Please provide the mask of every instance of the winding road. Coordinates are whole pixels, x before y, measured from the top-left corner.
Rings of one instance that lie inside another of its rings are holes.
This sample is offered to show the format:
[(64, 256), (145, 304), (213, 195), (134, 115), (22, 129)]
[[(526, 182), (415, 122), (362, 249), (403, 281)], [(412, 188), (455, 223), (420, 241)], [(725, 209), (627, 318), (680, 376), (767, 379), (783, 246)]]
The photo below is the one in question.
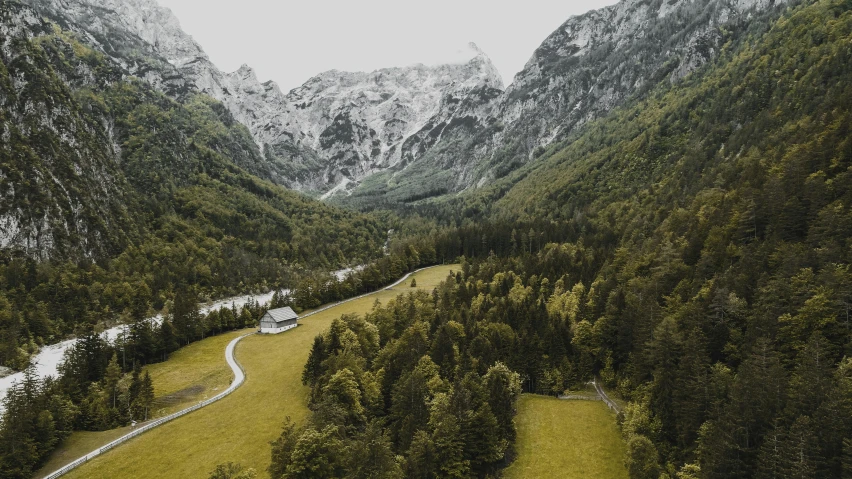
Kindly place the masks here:
[(617, 404), (612, 400), (611, 400), (602, 387), (597, 377), (592, 382), (596, 390), (602, 401), (604, 401), (606, 405), (618, 415), (621, 411)]
[(234, 373), (234, 379), (226, 390), (215, 396), (185, 409), (153, 421), (105, 445), (46, 476), (45, 479), (53, 479), (61, 476), (103, 453), (123, 443), (152, 429), (177, 418), (213, 403), (225, 397), (242, 385), (245, 380), (245, 373), (234, 357), (234, 353), (237, 343), (246, 337), (257, 333), (249, 333), (236, 338), (229, 343), (225, 350), (225, 360)]
[[(256, 333), (248, 333), (232, 340), (225, 349), (225, 360), (234, 373), (234, 379), (226, 390), (211, 398), (172, 414), (155, 420), (101, 447), (82, 457), (47, 475), (44, 479), (55, 479), (67, 473), (94, 458), (135, 437), (184, 415), (209, 405), (229, 395), (243, 384), (246, 377), (243, 369), (235, 358), (234, 354), (236, 345), (243, 339)], [(386, 290), (390, 290), (401, 284), (413, 274), (433, 268), (433, 267), (419, 269), (407, 274), (397, 281), (390, 285), (375, 291), (334, 303), (311, 312), (298, 319), (304, 319), (313, 315), (355, 300), (370, 296)]]

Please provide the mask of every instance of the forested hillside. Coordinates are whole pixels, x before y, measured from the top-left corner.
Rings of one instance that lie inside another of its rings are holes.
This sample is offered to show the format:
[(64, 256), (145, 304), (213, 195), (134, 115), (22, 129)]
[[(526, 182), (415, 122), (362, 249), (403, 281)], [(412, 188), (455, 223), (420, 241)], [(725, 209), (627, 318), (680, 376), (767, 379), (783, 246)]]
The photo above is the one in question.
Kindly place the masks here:
[[(437, 258), (461, 254), (478, 257), (462, 275), (411, 310), (432, 314), (422, 327), (440, 378), (451, 382), (498, 360), (520, 373), (524, 390), (550, 394), (598, 376), (630, 403), (620, 420), (628, 449), (627, 466), (633, 478), (848, 477), (852, 472), (852, 271), (852, 25), (852, 1), (824, 0), (797, 6), (770, 27), (727, 42), (717, 60), (674, 86), (663, 82), (647, 96), (588, 126), (495, 186), (442, 202), (423, 205), (405, 231), (433, 238)], [(408, 443), (395, 442), (399, 420), (391, 385), (383, 389), (384, 421), (392, 449), (415, 461)], [(328, 375), (314, 394), (325, 399), (343, 364), (327, 358)], [(397, 333), (382, 333), (381, 311), (367, 317), (379, 330), (380, 342)], [(318, 401), (313, 418), (319, 431), (329, 422)], [(448, 367), (434, 357), (438, 349), (455, 351)], [(450, 346), (436, 349), (433, 342), (452, 330)], [(435, 435), (439, 421), (422, 420), (422, 431)], [(366, 357), (372, 375), (385, 363)], [(365, 398), (370, 386), (352, 369)], [(466, 467), (473, 465), (473, 457), (456, 451)], [(451, 447), (434, 436), (431, 444), (436, 448)], [(430, 414), (442, 414), (438, 400)]]
[[(288, 424), (281, 436), (273, 445), (271, 477), (384, 477), (470, 477), (493, 473), (503, 461), (507, 449), (515, 437), (512, 406), (521, 389), (521, 377), (493, 358), (522, 341), (507, 324), (487, 324), (482, 318), (468, 316), (452, 282), (445, 282), (435, 295), (415, 293), (392, 300), (386, 306), (375, 309), (364, 318), (352, 315), (335, 320), (327, 332), (316, 338), (302, 377), (304, 383), (312, 388), (310, 403), (313, 413), (307, 426)], [(502, 343), (492, 346), (491, 339), (503, 339)]]
[(195, 287), (201, 297), (219, 297), (256, 288), (280, 286), (304, 269), (329, 269), (378, 257), (386, 235), (376, 220), (318, 203), (252, 175), (260, 171), (261, 155), (246, 129), (220, 104), (200, 94), (187, 93), (181, 100), (170, 99), (127, 73), (111, 59), (87, 47), (80, 39), (35, 16), (27, 7), (5, 1), (0, 3), (2, 59), (0, 63), (0, 118), (4, 142), (0, 143), (0, 256), (0, 302), (10, 305), (0, 324), (0, 364), (21, 368), (37, 345), (56, 341), (75, 331), (78, 325), (120, 321), (135, 301), (158, 310), (169, 303), (177, 287)]
[[(516, 153), (533, 149), (528, 137), (500, 137), (489, 185), (431, 201), (434, 183), (420, 182), (402, 196), (353, 196), (350, 206), (375, 210), (367, 216), (309, 200), (266, 181), (263, 157), (249, 134), (221, 104), (190, 89), (171, 99), (69, 33), (40, 19), (24, 7), (0, 0), (0, 364), (21, 368), (38, 345), (109, 322), (143, 319), (152, 309), (170, 309), (178, 322), (142, 333), (148, 340), (138, 362), (157, 360), (181, 342), (252, 323), (252, 317), (222, 311), (203, 319), (192, 311), (195, 299), (287, 284), (299, 285), (294, 296), (275, 300), (307, 309), (377, 287), (419, 265), (461, 260), (463, 268), (430, 294), (416, 293), (377, 307), (363, 317), (343, 316), (317, 339), (304, 374), (312, 412), (307, 424), (288, 424), (272, 449), (272, 477), (493, 477), (514, 458), (514, 401), (519, 391), (553, 395), (596, 378), (628, 404), (618, 418), (628, 449), (626, 464), (633, 479), (852, 478), (852, 0), (814, 0), (784, 8), (771, 2), (761, 21), (712, 24), (712, 49), (673, 83), (669, 71), (622, 93), (618, 103), (571, 121), (568, 136), (515, 162)], [(43, 383), (27, 426), (52, 438), (64, 437), (72, 417), (93, 429), (126, 423), (144, 402), (141, 378), (111, 359), (112, 348), (85, 336), (98, 352), (96, 372), (76, 383)], [(137, 392), (137, 409), (110, 413), (108, 389), (124, 371)], [(340, 282), (314, 271), (373, 260), (361, 273)], [(22, 476), (56, 444), (35, 437)], [(541, 77), (542, 92), (560, 94), (547, 77)], [(388, 226), (397, 230), (381, 260)], [(559, 71), (569, 71), (573, 61), (559, 57)], [(443, 149), (454, 162), (473, 161)], [(737, 2), (744, 12), (761, 3)], [(681, 15), (677, 25), (694, 27)]]

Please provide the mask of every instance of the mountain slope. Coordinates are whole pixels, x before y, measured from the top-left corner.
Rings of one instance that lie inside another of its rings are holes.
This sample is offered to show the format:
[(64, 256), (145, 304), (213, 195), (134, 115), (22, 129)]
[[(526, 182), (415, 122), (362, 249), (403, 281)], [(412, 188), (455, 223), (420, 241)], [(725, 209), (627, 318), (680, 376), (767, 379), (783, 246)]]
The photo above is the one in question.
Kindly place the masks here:
[(0, 149), (0, 239), (0, 297), (11, 291), (12, 320), (0, 323), (3, 348), (0, 363), (20, 363), (18, 344), (52, 342), (74, 331), (79, 324), (116, 321), (132, 305), (161, 309), (179, 288), (196, 288), (202, 296), (218, 296), (282, 284), (306, 268), (326, 269), (365, 261), (380, 254), (386, 235), (376, 220), (328, 206), (254, 176), (249, 171), (264, 160), (247, 130), (217, 101), (188, 89), (179, 100), (172, 99), (135, 77), (118, 62), (83, 43), (84, 39), (44, 21), (26, 6), (6, 1), (0, 3), (0, 122), (4, 140)]
[[(441, 141), (415, 164), (367, 182), (353, 192), (353, 197), (340, 201), (368, 209), (377, 204), (399, 205), (444, 192), (455, 192), (483, 186), (514, 171), (543, 153), (546, 147), (565, 138), (590, 121), (604, 116), (630, 99), (641, 98), (659, 83), (674, 83), (716, 58), (727, 41), (740, 41), (752, 30), (763, 28), (782, 12), (786, 2), (765, 0), (704, 0), (654, 1), (626, 0), (614, 5), (569, 19), (545, 40), (505, 92), (491, 99), (486, 118), (477, 117), (475, 124), (462, 123), (442, 131)], [(446, 171), (452, 171), (452, 179), (448, 184)]]
[(502, 90), (502, 79), (487, 56), (471, 44), (471, 59), (466, 63), (431, 66), (418, 65), (360, 73), (332, 71), (321, 74), (285, 95), (274, 82), (260, 82), (251, 68), (245, 65), (235, 72), (223, 73), (212, 63), (199, 45), (181, 29), (177, 19), (153, 0), (27, 0), (33, 7), (65, 27), (96, 40), (97, 48), (116, 58), (131, 72), (172, 96), (183, 94), (191, 86), (223, 103), (237, 120), (247, 126), (266, 159), (266, 176), (281, 184), (301, 190), (325, 192), (338, 185), (342, 188), (351, 182), (356, 183), (374, 172), (412, 161), (429, 147), (458, 102), (478, 101), (480, 94), (469, 94), (484, 89)]
[(41, 48), (23, 39), (30, 35), (51, 35), (52, 30), (29, 11), (17, 9), (3, 4), (0, 26), (0, 119), (3, 140), (0, 151), (0, 250), (19, 250), (27, 256), (45, 258), (61, 253), (67, 257), (100, 255), (118, 251), (134, 233), (127, 206), (127, 184), (115, 160), (118, 154), (109, 126), (81, 113), (75, 95), (50, 66), (50, 58)]
[[(466, 241), (482, 250), (515, 251), (517, 244), (530, 245), (547, 230), (511, 231), (517, 220), (540, 220), (543, 228), (565, 225), (564, 244), (543, 246), (541, 252), (506, 260), (494, 257), (470, 271), (483, 271), (475, 281), (515, 273), (530, 292), (543, 291), (527, 303), (570, 316), (570, 363), (564, 376), (598, 374), (629, 401), (622, 430), (628, 443), (628, 466), (704, 479), (766, 477), (845, 477), (852, 469), (842, 458), (852, 436), (852, 403), (850, 306), (852, 302), (852, 60), (852, 4), (844, 0), (823, 0), (801, 5), (743, 44), (724, 48), (711, 66), (675, 85), (660, 86), (646, 98), (594, 122), (506, 182), (463, 195), (448, 208), (459, 222), (473, 213), (501, 227), (493, 237), (474, 236)], [(526, 370), (544, 384), (549, 370)], [(501, 298), (488, 296), (475, 302), (477, 309)], [(495, 307), (483, 315), (500, 315), (504, 309)], [(530, 318), (545, 316), (531, 305)]]
[[(98, 48), (119, 60), (130, 71), (175, 98), (192, 87), (221, 101), (238, 121), (247, 126), (266, 160), (252, 172), (292, 188), (338, 196), (339, 202), (366, 208), (402, 204), (486, 185), (535, 158), (544, 148), (634, 97), (641, 97), (660, 82), (676, 82), (715, 58), (726, 42), (739, 39), (777, 16), (787, 2), (770, 0), (629, 0), (570, 19), (544, 41), (504, 93), (501, 80), (487, 56), (473, 46), (473, 57), (467, 64), (387, 69), (369, 73), (325, 72), (285, 95), (273, 82), (261, 83), (248, 65), (227, 75), (216, 68), (197, 43), (181, 29), (176, 18), (153, 0), (28, 0), (34, 7), (67, 27), (97, 41)], [(355, 192), (351, 199), (341, 194)]]

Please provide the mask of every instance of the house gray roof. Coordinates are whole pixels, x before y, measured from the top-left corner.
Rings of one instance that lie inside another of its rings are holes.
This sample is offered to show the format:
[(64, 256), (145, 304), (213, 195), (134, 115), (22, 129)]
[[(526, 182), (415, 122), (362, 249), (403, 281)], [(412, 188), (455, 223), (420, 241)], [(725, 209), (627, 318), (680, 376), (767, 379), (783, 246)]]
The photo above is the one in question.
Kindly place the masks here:
[(285, 307), (267, 311), (267, 314), (270, 315), (273, 320), (278, 323), (288, 320), (297, 319), (298, 315), (289, 307)]

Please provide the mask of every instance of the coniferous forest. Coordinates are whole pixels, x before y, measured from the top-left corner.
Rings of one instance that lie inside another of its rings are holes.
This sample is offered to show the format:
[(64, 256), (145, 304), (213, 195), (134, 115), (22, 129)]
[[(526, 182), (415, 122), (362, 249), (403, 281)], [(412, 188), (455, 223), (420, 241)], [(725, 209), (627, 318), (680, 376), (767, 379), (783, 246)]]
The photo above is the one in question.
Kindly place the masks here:
[[(618, 419), (629, 452), (625, 462), (632, 478), (713, 478), (848, 477), (852, 472), (852, 272), (852, 136), (851, 3), (839, 0), (802, 4), (748, 39), (730, 42), (714, 64), (677, 85), (659, 87), (647, 97), (595, 123), (503, 181), (465, 196), (406, 208), (411, 234), (432, 238), (437, 257), (467, 256), (465, 268), (429, 296), (415, 295), (359, 318), (343, 318), (316, 340), (304, 378), (313, 387), (311, 424), (301, 429), (289, 425), (273, 448), (273, 474), (300, 478), (306, 447), (317, 453), (329, 477), (485, 477), (511, 460), (511, 430), (493, 434), (495, 404), (488, 401), (486, 377), (495, 366), (515, 373), (522, 391), (553, 395), (596, 376), (629, 403)], [(374, 442), (405, 458), (401, 466), (389, 460), (373, 462), (384, 469), (355, 473), (349, 461)], [(403, 394), (417, 379), (424, 390), (414, 405)], [(395, 355), (418, 350), (409, 360)]]
[[(1, 30), (0, 75), (0, 182), (3, 212), (19, 209), (44, 220), (30, 247), (0, 248), (0, 366), (23, 371), (39, 349), (72, 336), (78, 339), (55, 378), (40, 380), (30, 374), (4, 399), (0, 431), (0, 477), (28, 478), (73, 430), (107, 430), (149, 418), (154, 385), (141, 368), (205, 337), (255, 325), (268, 308), (291, 306), (299, 312), (375, 290), (422, 266), (459, 262), (462, 266), (431, 292), (411, 291), (359, 315), (343, 315), (314, 340), (301, 380), (310, 390), (308, 420), (286, 423), (271, 447), (271, 478), (390, 478), (497, 477), (516, 458), (516, 401), (521, 394), (557, 395), (596, 379), (625, 405), (616, 419), (627, 450), (624, 463), (631, 479), (852, 478), (852, 0), (816, 0), (791, 4), (777, 16), (738, 32), (726, 31), (717, 57), (680, 81), (657, 80), (617, 109), (574, 130), (501, 177), (461, 193), (401, 203), (330, 205), (273, 184), (250, 134), (221, 104), (192, 90), (168, 95), (131, 76), (70, 32), (48, 22)], [(269, 304), (199, 313), (199, 301), (284, 288)], [(220, 465), (211, 477), (253, 477), (237, 464)], [(97, 332), (117, 324), (128, 324), (127, 336), (107, 342)], [(23, 6), (3, 1), (0, 12), (8, 24)], [(364, 267), (339, 281), (330, 270), (359, 265)], [(74, 168), (100, 172), (98, 185)], [(61, 111), (52, 124), (43, 120), (45, 112)], [(74, 131), (74, 142), (57, 132)], [(41, 181), (59, 174), (63, 182)]]

